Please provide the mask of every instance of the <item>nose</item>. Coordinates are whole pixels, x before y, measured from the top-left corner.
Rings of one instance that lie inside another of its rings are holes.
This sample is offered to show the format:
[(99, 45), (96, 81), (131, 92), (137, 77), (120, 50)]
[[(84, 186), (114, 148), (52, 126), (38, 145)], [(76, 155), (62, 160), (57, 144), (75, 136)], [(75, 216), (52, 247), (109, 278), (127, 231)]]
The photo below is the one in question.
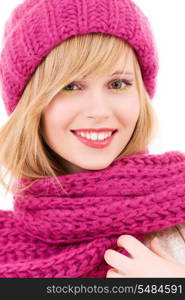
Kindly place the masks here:
[(86, 117), (91, 118), (98, 119), (102, 119), (109, 118), (111, 114), (111, 108), (108, 102), (108, 99), (106, 99), (105, 94), (103, 97), (102, 93), (98, 93), (94, 94), (91, 94), (88, 102), (85, 108), (85, 113)]

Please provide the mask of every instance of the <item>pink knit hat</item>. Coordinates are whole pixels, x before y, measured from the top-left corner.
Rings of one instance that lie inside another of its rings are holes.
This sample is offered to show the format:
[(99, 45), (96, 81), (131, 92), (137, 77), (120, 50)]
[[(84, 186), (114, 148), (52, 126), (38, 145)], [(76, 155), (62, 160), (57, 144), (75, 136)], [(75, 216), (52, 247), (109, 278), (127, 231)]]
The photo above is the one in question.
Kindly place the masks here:
[(96, 32), (114, 35), (128, 42), (135, 50), (142, 73), (143, 80), (147, 91), (151, 98), (154, 96), (156, 84), (156, 78), (158, 71), (158, 55), (155, 40), (149, 22), (147, 18), (136, 4), (131, 0), (26, 0), (14, 9), (10, 17), (5, 24), (2, 49), (0, 56), (0, 80), (3, 99), (8, 116), (13, 112), (23, 93), (27, 83), (37, 67), (53, 48), (65, 40), (72, 36), (89, 33)]

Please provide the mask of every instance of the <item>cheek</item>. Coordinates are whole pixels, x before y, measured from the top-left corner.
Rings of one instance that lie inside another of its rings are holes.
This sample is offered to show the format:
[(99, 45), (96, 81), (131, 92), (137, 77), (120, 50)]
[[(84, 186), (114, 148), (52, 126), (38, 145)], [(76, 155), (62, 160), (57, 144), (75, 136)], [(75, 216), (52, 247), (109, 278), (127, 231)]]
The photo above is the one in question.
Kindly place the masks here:
[(123, 102), (118, 112), (118, 113), (120, 116), (120, 118), (125, 125), (130, 125), (135, 124), (139, 116), (140, 108), (139, 103), (139, 99), (137, 98), (129, 98), (129, 99)]
[(50, 103), (50, 104), (47, 108), (44, 113), (44, 126), (47, 132), (51, 132), (55, 131), (55, 132), (59, 129), (64, 129), (68, 127), (68, 125), (71, 121), (73, 114), (72, 106), (66, 103), (62, 103), (61, 101), (54, 101)]

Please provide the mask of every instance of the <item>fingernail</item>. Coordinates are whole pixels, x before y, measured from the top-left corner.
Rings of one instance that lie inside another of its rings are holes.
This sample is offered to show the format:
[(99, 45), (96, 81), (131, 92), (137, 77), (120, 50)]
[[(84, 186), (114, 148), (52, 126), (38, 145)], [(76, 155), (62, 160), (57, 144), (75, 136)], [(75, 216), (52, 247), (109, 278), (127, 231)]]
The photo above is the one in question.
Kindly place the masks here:
[(104, 254), (104, 258), (106, 256), (107, 259), (111, 253), (111, 249), (107, 249)]
[(118, 239), (117, 241), (122, 241), (125, 237), (125, 235), (121, 235)]
[(153, 239), (154, 243), (157, 243), (155, 244), (159, 245), (159, 241), (158, 237), (154, 237)]

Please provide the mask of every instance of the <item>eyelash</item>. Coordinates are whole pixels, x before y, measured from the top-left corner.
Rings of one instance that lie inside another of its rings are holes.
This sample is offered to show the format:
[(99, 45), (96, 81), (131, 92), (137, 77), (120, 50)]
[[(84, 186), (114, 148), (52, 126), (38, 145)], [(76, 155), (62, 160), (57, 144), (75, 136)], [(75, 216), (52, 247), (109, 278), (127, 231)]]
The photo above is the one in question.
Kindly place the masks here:
[[(130, 81), (123, 79), (115, 79), (110, 83), (120, 82), (124, 83), (127, 85), (123, 88), (119, 89), (115, 89), (116, 92), (120, 92), (127, 89), (131, 86), (133, 85)], [(65, 92), (67, 93), (76, 91), (78, 90), (65, 90), (65, 88), (68, 88), (66, 87), (73, 85), (71, 86), (77, 85), (77, 82), (73, 82), (69, 84), (62, 89), (61, 92)]]

